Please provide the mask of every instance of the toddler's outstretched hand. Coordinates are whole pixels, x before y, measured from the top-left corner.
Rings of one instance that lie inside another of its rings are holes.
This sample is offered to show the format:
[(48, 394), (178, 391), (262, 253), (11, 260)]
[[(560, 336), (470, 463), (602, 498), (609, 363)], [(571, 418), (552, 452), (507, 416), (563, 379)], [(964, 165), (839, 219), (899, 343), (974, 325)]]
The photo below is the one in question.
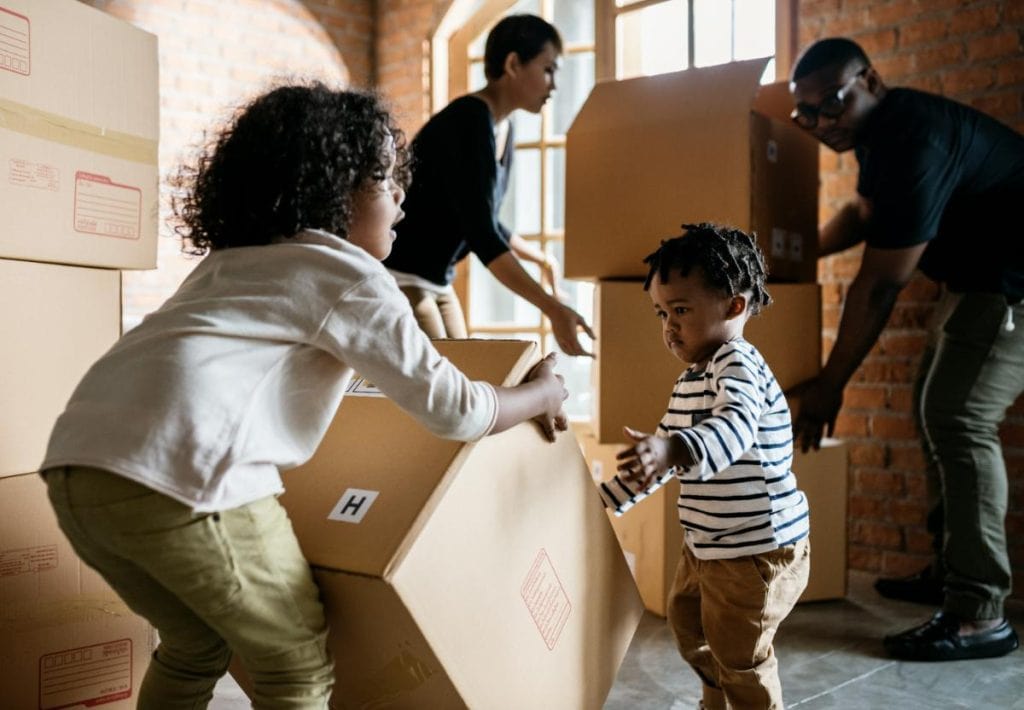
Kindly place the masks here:
[(646, 488), (674, 466), (682, 464), (680, 450), (685, 448), (677, 437), (662, 438), (648, 433), (639, 432), (625, 426), (623, 430), (626, 437), (634, 442), (633, 446), (617, 454), (618, 470), (623, 480), (630, 482), (638, 482), (640, 488)]

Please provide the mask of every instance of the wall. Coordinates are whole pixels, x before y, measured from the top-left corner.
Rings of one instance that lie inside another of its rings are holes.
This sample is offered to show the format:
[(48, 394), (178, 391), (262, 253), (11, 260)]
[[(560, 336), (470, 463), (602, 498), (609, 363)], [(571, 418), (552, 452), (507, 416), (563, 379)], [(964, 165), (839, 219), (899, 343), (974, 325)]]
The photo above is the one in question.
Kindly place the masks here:
[(158, 270), (125, 273), (125, 328), (130, 328), (167, 298), (197, 263), (197, 258), (182, 256), (178, 240), (169, 228), (169, 193), (167, 178), (210, 129), (231, 115), (232, 110), (272, 84), (291, 77), (314, 77), (329, 83), (359, 87), (373, 85), (373, 0), (143, 0), (86, 0), (89, 4), (159, 36), (161, 131), (159, 157), (161, 172), (161, 206)]
[[(851, 443), (850, 566), (892, 575), (916, 571), (928, 560), (930, 541), (924, 529), (925, 472), (910, 411), (912, 381), (938, 291), (932, 283), (918, 276), (901, 295), (888, 326), (845, 392), (844, 406), (837, 433)], [(939, 93), (974, 106), (1020, 130), (1024, 129), (1024, 48), (1024, 2), (996, 0), (961, 2), (950, 0), (800, 0), (798, 33), (800, 48), (821, 37), (843, 35), (861, 43), (889, 86), (904, 85)], [(1024, 401), (1017, 401), (1000, 431), (1012, 486), (1007, 526), (1017, 599), (1024, 597), (1024, 430)], [(833, 343), (845, 295), (859, 263), (859, 249), (824, 260), (818, 268), (824, 291), (824, 343), (826, 353)], [(824, 148), (821, 154), (822, 184), (821, 219), (827, 219), (854, 191), (858, 166), (851, 152), (839, 156)]]

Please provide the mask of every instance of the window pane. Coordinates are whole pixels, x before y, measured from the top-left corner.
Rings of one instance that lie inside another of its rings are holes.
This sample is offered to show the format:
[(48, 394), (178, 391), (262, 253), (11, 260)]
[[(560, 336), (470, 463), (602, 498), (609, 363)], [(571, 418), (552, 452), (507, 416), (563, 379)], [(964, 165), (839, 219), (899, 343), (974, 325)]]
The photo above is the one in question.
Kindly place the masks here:
[(565, 173), (565, 149), (560, 147), (548, 147), (545, 152), (545, 204), (546, 212), (545, 221), (546, 231), (559, 230), (564, 229)]
[(594, 84), (595, 69), (593, 52), (570, 53), (563, 57), (563, 64), (556, 76), (556, 90), (551, 100), (551, 134), (556, 135), (565, 135), (572, 121), (589, 94)]
[(687, 68), (687, 37), (688, 33), (686, 4), (684, 0), (670, 0), (662, 3), (619, 15), (616, 20), (616, 54), (617, 77), (624, 78), (668, 72)]
[(521, 234), (540, 234), (540, 180), (541, 162), (540, 149), (518, 149), (515, 154), (511, 181), (500, 212), (501, 221), (511, 230)]
[(735, 59), (746, 59), (775, 55), (775, 0), (735, 0)]
[(509, 10), (507, 14), (516, 14), (527, 13), (537, 15), (541, 15), (540, 0), (520, 0)]
[[(516, 110), (510, 115), (515, 127), (515, 139), (517, 143), (528, 142), (539, 142), (541, 138), (541, 114), (536, 114), (523, 110)], [(516, 158), (518, 161), (518, 154)]]
[[(566, 413), (572, 420), (593, 420), (593, 391), (591, 383), (593, 359), (585, 357), (569, 357), (564, 355), (558, 358), (555, 371), (564, 377), (564, 383), (569, 395), (563, 406)], [(546, 339), (546, 352), (561, 352), (553, 336), (549, 335)], [(585, 335), (581, 337), (581, 342), (589, 352), (592, 347), (592, 342)]]
[[(469, 312), (470, 328), (494, 326), (541, 327), (541, 312), (534, 306), (518, 296), (501, 284), (475, 256), (470, 256), (469, 295), (470, 305)], [(534, 279), (539, 279), (539, 271), (534, 264), (522, 264)]]
[(482, 88), (486, 85), (486, 80), (484, 70), (484, 65), (482, 61), (471, 62), (469, 69), (469, 83), (468, 87), (470, 92), (476, 91)]
[(559, 31), (565, 43), (589, 43), (593, 41), (594, 33), (594, 0), (553, 0), (553, 23)]
[(732, 60), (732, 2), (728, 0), (694, 0), (694, 66), (701, 67), (726, 63)]

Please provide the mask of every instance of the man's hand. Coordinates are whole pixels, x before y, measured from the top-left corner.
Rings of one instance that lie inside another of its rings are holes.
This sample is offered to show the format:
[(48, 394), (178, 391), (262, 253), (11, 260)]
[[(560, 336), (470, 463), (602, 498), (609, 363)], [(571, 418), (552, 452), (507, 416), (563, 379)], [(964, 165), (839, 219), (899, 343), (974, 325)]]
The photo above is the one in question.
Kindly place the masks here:
[(591, 328), (580, 314), (568, 306), (561, 304), (556, 310), (548, 315), (556, 341), (560, 349), (568, 355), (575, 356), (586, 356), (593, 357), (592, 353), (586, 352), (579, 340), (579, 334), (581, 330), (594, 340), (595, 336)]
[(819, 450), (823, 429), (828, 437), (834, 433), (835, 422), (842, 404), (842, 388), (837, 388), (819, 377), (811, 380), (800, 387), (800, 395), (797, 418), (793, 426), (794, 441), (799, 443), (801, 452), (806, 452), (810, 449)]

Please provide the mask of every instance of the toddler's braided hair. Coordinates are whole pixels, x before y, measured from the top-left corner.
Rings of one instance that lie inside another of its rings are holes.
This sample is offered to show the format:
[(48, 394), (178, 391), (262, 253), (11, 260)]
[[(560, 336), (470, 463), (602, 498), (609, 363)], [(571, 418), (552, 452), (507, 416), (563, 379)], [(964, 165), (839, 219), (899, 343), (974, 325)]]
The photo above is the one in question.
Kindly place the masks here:
[(772, 302), (765, 286), (767, 271), (763, 255), (753, 236), (741, 230), (705, 222), (697, 224), (683, 224), (683, 235), (663, 240), (660, 247), (643, 260), (649, 267), (643, 290), (648, 290), (655, 275), (665, 282), (672, 270), (688, 277), (693, 268), (699, 268), (708, 287), (721, 291), (729, 296), (750, 292), (749, 307), (751, 315), (755, 315)]

